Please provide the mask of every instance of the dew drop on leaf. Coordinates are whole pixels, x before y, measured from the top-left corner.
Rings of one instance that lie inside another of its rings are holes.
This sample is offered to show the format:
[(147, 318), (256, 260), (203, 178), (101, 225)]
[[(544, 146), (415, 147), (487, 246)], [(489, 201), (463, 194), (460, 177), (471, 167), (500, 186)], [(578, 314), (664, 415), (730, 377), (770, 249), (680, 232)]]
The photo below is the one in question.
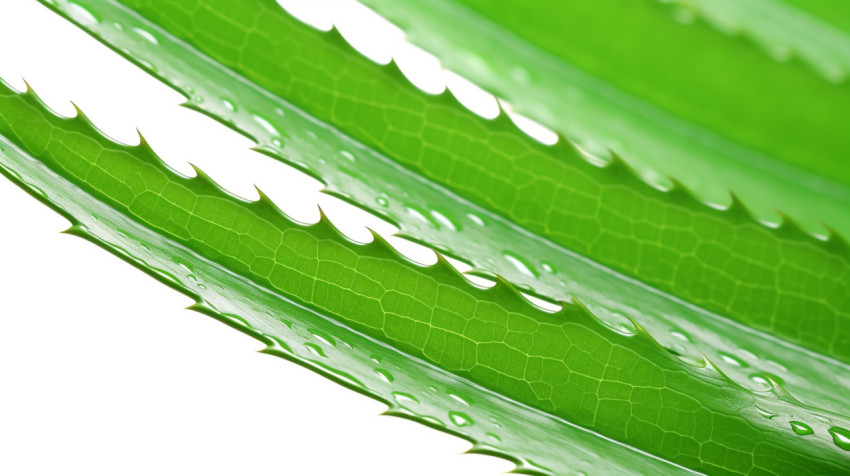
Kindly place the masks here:
[(160, 44), (159, 43), (156, 37), (151, 33), (147, 31), (140, 28), (134, 28), (133, 30), (136, 34), (144, 39), (150, 43), (156, 45)]
[(101, 21), (90, 11), (82, 6), (75, 3), (68, 2), (69, 12), (72, 17), (76, 20), (82, 23), (87, 24), (95, 24)]
[(807, 424), (802, 422), (796, 421), (791, 421), (790, 424), (793, 430), (796, 434), (801, 436), (810, 435), (814, 433), (813, 429)]
[(537, 278), (538, 276), (534, 271), (532, 267), (523, 260), (516, 256), (509, 253), (505, 253), (504, 256), (519, 272), (528, 276)]
[(470, 406), (470, 404), (467, 400), (460, 396), (455, 394), (450, 393), (449, 396), (456, 401), (466, 406)]
[(737, 367), (745, 367), (749, 366), (745, 362), (733, 355), (723, 352), (719, 352), (718, 354), (723, 361), (728, 364)]
[(474, 422), (469, 416), (461, 412), (451, 411), (449, 413), (449, 417), (453, 424), (459, 427), (471, 426)]
[(438, 211), (432, 209), (430, 213), (435, 220), (442, 225), (445, 226), (453, 231), (458, 231), (459, 227), (452, 221), (446, 216)]
[(376, 375), (383, 381), (387, 383), (389, 383), (393, 382), (394, 378), (389, 372), (383, 369), (377, 368), (375, 370)]
[(471, 213), (470, 212), (467, 216), (472, 222), (480, 226), (484, 226), (485, 224), (483, 220), (483, 219), (476, 215)]
[(318, 357), (327, 357), (322, 349), (322, 348), (315, 344), (309, 342), (304, 344), (305, 348), (306, 348), (313, 354)]
[(756, 405), (756, 409), (761, 416), (768, 419), (772, 419), (777, 416), (777, 413), (769, 411), (770, 410), (763, 409), (757, 406)]
[(266, 119), (258, 115), (252, 115), (252, 117), (256, 123), (260, 125), (264, 130), (270, 134), (275, 135), (279, 135), (279, 131)]
[(407, 393), (401, 392), (393, 392), (392, 397), (399, 403), (420, 403), (418, 399), (412, 395)]
[(831, 427), (828, 431), (833, 438), (833, 442), (840, 448), (846, 451), (850, 451), (850, 432), (846, 429), (839, 427)]

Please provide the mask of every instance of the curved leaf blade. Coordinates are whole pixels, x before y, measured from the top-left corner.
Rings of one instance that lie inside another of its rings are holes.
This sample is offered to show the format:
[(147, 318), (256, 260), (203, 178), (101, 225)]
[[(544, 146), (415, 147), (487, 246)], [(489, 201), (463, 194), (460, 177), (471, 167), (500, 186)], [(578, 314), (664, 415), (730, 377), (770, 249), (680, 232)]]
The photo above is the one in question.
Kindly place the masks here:
[[(405, 387), (420, 389), (423, 382), (443, 379), (439, 386), (449, 391), (476, 389), (440, 372), (439, 368), (511, 398), (507, 401), (475, 390), (471, 393), (493, 404), (482, 407), (495, 412), (497, 421), (516, 416), (515, 410), (534, 419), (527, 428), (520, 419), (514, 437), (551, 438), (548, 425), (520, 404), (597, 429), (605, 435), (697, 469), (741, 473), (754, 471), (836, 473), (846, 470), (847, 453), (832, 444), (828, 431), (833, 425), (849, 426), (845, 418), (810, 410), (785, 397), (751, 392), (739, 387), (710, 365), (702, 368), (684, 363), (664, 350), (639, 327), (635, 336), (613, 332), (582, 307), (565, 303), (562, 311), (554, 315), (532, 307), (505, 281), (490, 289), (475, 288), (444, 261), (427, 268), (406, 261), (377, 236), (374, 244), (358, 245), (345, 239), (324, 219), (312, 227), (294, 224), (266, 199), (249, 203), (226, 193), (200, 171), (197, 178), (185, 178), (168, 169), (144, 143), (137, 147), (119, 145), (100, 135), (82, 115), (66, 120), (53, 115), (30, 93), (20, 95), (0, 84), (0, 152), (4, 174), (73, 220), (73, 233), (86, 236), (198, 300), (197, 308), (265, 341), (274, 352), (315, 368), (367, 394), (386, 397), (392, 386), (368, 387), (380, 381), (366, 355), (371, 351), (393, 356), (396, 348), (420, 360), (404, 361), (426, 371), (422, 382), (407, 381)], [(489, 426), (455, 410), (444, 416), (457, 427), (450, 430), (474, 438), (466, 427)], [(791, 432), (790, 419), (810, 420), (816, 434), (804, 439)], [(676, 471), (640, 453), (632, 455), (641, 469)], [(576, 433), (580, 452), (600, 442), (586, 433)], [(563, 466), (557, 451), (539, 454), (543, 465)], [(336, 347), (346, 356), (331, 367), (323, 358)], [(428, 409), (441, 409), (452, 398), (443, 394)], [(403, 405), (393, 407), (412, 418), (429, 422)], [(515, 450), (523, 457), (535, 449), (522, 447)], [(424, 389), (417, 401), (433, 398)], [(305, 347), (315, 355), (305, 359)]]
[[(105, 42), (119, 44), (144, 67), (164, 78), (194, 100), (193, 105), (251, 135), (270, 153), (284, 157), (297, 156), (300, 165), (335, 183), (368, 208), (380, 200), (368, 177), (358, 176), (351, 165), (340, 166), (341, 152), (320, 158), (306, 145), (297, 153), (297, 137), (282, 137), (286, 130), (281, 105), (289, 101), (315, 120), (326, 123), (358, 144), (390, 159), (433, 184), (434, 190), (452, 190), (456, 195), (562, 247), (713, 312), (838, 359), (850, 360), (850, 253), (841, 239), (832, 235), (825, 241), (809, 236), (788, 220), (775, 230), (757, 222), (737, 200), (725, 211), (705, 206), (678, 185), (664, 193), (642, 182), (619, 159), (604, 168), (588, 163), (578, 151), (565, 142), (549, 149), (523, 135), (504, 115), (490, 122), (468, 112), (449, 94), (426, 96), (412, 86), (394, 65), (378, 66), (358, 55), (335, 30), (326, 34), (302, 25), (269, 0), (208, 1), (190, 13), (182, 2), (124, 1), (132, 10), (108, 0), (77, 1), (107, 23), (81, 25)], [(110, 25), (116, 18), (176, 37), (174, 53), (140, 40), (133, 42)], [(197, 64), (207, 72), (220, 68), (216, 77), (224, 82), (204, 81), (187, 64), (192, 47), (204, 55)], [(255, 84), (250, 95), (239, 99), (241, 112), (230, 111), (219, 99), (223, 93), (245, 94), (247, 81)], [(411, 224), (412, 217), (394, 210), (384, 214), (398, 224)], [(53, 7), (74, 18), (66, 2), (57, 0)], [(383, 183), (398, 181), (397, 173), (391, 173)], [(563, 296), (563, 285), (558, 282), (554, 296)], [(200, 85), (210, 86), (200, 96)], [(411, 196), (411, 203), (426, 197)]]

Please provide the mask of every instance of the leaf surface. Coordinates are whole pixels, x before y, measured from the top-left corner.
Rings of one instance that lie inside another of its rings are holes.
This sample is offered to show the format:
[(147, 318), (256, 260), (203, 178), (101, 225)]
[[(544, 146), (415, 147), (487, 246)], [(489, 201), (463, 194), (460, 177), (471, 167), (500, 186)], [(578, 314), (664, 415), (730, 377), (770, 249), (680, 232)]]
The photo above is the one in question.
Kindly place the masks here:
[[(438, 56), (448, 67), (504, 97), (514, 109), (546, 125), (604, 158), (611, 149), (654, 181), (664, 183), (667, 175), (679, 180), (703, 200), (726, 205), (730, 188), (761, 218), (776, 222), (775, 209), (786, 213), (812, 231), (822, 232), (822, 222), (850, 236), (850, 170), (843, 162), (850, 152), (846, 126), (850, 121), (850, 34), (802, 11), (827, 2), (784, 2), (780, 0), (687, 0), (663, 2), (657, 0), (533, 1), (519, 9), (509, 2), (486, 0), (451, 0), (396, 2), (385, 0), (363, 0), (379, 12), (403, 27), (410, 39)], [(850, 17), (846, 1), (828, 16), (835, 18)]]
[[(646, 184), (618, 159), (606, 167), (591, 164), (566, 140), (548, 148), (522, 134), (504, 114), (490, 122), (461, 107), (450, 93), (428, 97), (409, 83), (394, 64), (379, 66), (357, 54), (334, 29), (327, 34), (301, 24), (269, 0), (207, 1), (192, 7), (177, 1), (84, 0), (73, 4), (58, 0), (52, 6), (191, 98), (191, 105), (255, 138), (262, 150), (296, 164), (326, 182), (331, 190), (373, 210), (384, 199), (390, 204), (383, 214), (408, 234), (556, 300), (576, 295), (585, 300), (596, 291), (612, 297), (602, 281), (589, 293), (579, 293), (573, 283), (586, 280), (580, 268), (545, 262), (565, 254), (526, 249), (526, 242), (536, 240), (589, 259), (592, 267), (600, 264), (628, 276), (699, 307), (831, 357), (850, 361), (850, 252), (838, 235), (822, 241), (804, 233), (790, 219), (773, 229), (755, 220), (738, 200), (726, 211), (704, 205), (678, 186), (664, 193)], [(471, 239), (453, 240), (455, 229), (472, 230), (477, 223), (463, 207), (454, 208), (459, 199), (501, 218), (516, 231), (497, 235), (490, 230), (479, 253), (468, 250)], [(292, 116), (329, 126), (329, 135), (339, 136), (322, 147), (316, 128), (306, 135), (288, 134)], [(428, 220), (440, 227), (434, 211), (455, 225), (426, 234)], [(626, 308), (662, 316), (663, 311), (635, 301)], [(545, 283), (545, 273), (524, 270), (545, 269), (544, 263), (564, 274)], [(390, 163), (379, 166), (364, 162), (374, 154)], [(155, 44), (135, 33), (137, 27), (158, 39)], [(96, 22), (74, 17), (82, 6)], [(516, 242), (514, 236), (530, 233), (536, 237)], [(532, 264), (517, 269), (515, 262)], [(336, 148), (341, 139), (348, 147)], [(518, 260), (504, 259), (505, 252)]]
[[(308, 260), (288, 263), (271, 285), (258, 284), (355, 330), (522, 404), (695, 469), (737, 472), (749, 467), (788, 470), (809, 458), (823, 459), (813, 472), (847, 457), (832, 443), (829, 427), (846, 427), (848, 367), (830, 357), (847, 360), (849, 295), (847, 246), (835, 236), (819, 241), (788, 222), (773, 230), (754, 220), (739, 202), (728, 211), (703, 206), (683, 189), (661, 192), (645, 184), (618, 160), (605, 168), (590, 163), (566, 141), (553, 148), (541, 146), (518, 131), (504, 114), (494, 121), (479, 119), (457, 103), (449, 93), (428, 97), (413, 87), (394, 65), (377, 66), (357, 54), (336, 31), (324, 34), (302, 25), (270, 1), (126, 2), (133, 8), (109, 0), (44, 1), (109, 45), (184, 93), (192, 107), (219, 119), (257, 141), (259, 149), (324, 180), (329, 191), (381, 214), (400, 226), (407, 235), (552, 300), (577, 300), (555, 316), (530, 307), (511, 286), (501, 284), (489, 292), (492, 299), (464, 301), (468, 286), (444, 262), (431, 279), (450, 296), (440, 311), (446, 313), (435, 327), (434, 315), (420, 309), (432, 300), (417, 294), (418, 285), (381, 302), (380, 310), (398, 321), (377, 326), (367, 297), (399, 279), (381, 266), (369, 270), (358, 289), (337, 289), (345, 279), (360, 272), (358, 257), (366, 251), (353, 245), (333, 257), (335, 272), (327, 279), (312, 276), (333, 300), (317, 306), (305, 271), (315, 266)], [(494, 446), (501, 453), (537, 462), (556, 473), (583, 463), (609, 443), (575, 443), (577, 449), (560, 461), (550, 459), (561, 450), (523, 448), (523, 434), (537, 434), (528, 441), (550, 440), (561, 429), (536, 433), (531, 424), (508, 430), (520, 438)], [(189, 246), (205, 259), (255, 283), (272, 277), (250, 265), (241, 238)], [(481, 323), (468, 330), (458, 316), (475, 316), (484, 301), (522, 318), (513, 323), (484, 312)], [(472, 435), (464, 418), (435, 403), (443, 422), (482, 445), (487, 433)], [(815, 427), (814, 444), (792, 433), (791, 422), (803, 419)], [(161, 204), (182, 220), (194, 221), (197, 209)], [(215, 218), (228, 224), (251, 219), (241, 211)], [(693, 401), (708, 412), (690, 427)], [(488, 365), (470, 366), (471, 343)], [(207, 181), (192, 182), (218, 198), (222, 191)], [(158, 229), (178, 242), (192, 239), (178, 230)], [(602, 383), (613, 374), (628, 381), (627, 387)], [(546, 365), (568, 358), (567, 374)], [(245, 234), (261, 242), (273, 234), (252, 230)], [(652, 457), (636, 473), (656, 473)], [(553, 331), (576, 320), (576, 333)], [(710, 364), (704, 370), (673, 356)], [(500, 324), (507, 324), (502, 340), (493, 337)], [(488, 416), (465, 414), (477, 423)], [(388, 401), (393, 395), (367, 390)], [(532, 355), (542, 358), (532, 366), (526, 361)], [(328, 241), (344, 242), (334, 231)], [(38, 147), (27, 150), (44, 160)], [(431, 315), (427, 326), (416, 320)], [(399, 381), (399, 388), (419, 388)]]
[[(594, 428), (602, 434), (698, 470), (736, 473), (757, 471), (835, 473), (846, 470), (847, 453), (834, 445), (828, 429), (849, 423), (836, 415), (813, 412), (784, 395), (743, 390), (714, 368), (689, 365), (662, 348), (640, 327), (633, 336), (612, 331), (579, 304), (567, 304), (555, 315), (530, 306), (511, 285), (501, 282), (491, 289), (476, 288), (444, 261), (426, 268), (406, 260), (379, 238), (366, 246), (347, 241), (324, 219), (309, 227), (290, 222), (266, 197), (251, 203), (227, 194), (200, 171), (197, 178), (183, 178), (166, 167), (144, 143), (136, 147), (120, 145), (100, 135), (82, 115), (66, 120), (50, 113), (31, 92), (21, 95), (0, 84), (0, 171), (73, 222), (70, 232), (88, 238), (198, 301), (194, 307), (266, 342), (268, 351), (310, 366), (355, 389), (390, 403), (393, 412), (475, 439), (479, 451), (511, 454), (528, 471), (561, 474), (580, 466), (616, 472), (677, 472), (678, 468), (564, 423), (561, 418)], [(809, 421), (816, 433), (803, 439), (791, 431), (791, 419)], [(605, 461), (586, 461), (604, 447)]]

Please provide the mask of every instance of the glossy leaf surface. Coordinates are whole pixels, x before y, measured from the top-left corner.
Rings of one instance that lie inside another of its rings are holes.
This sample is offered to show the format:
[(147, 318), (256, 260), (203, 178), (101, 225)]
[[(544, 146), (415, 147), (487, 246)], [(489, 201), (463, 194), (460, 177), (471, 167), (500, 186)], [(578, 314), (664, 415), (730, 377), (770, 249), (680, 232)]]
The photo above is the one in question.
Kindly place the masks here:
[[(410, 84), (394, 65), (378, 66), (356, 53), (337, 32), (323, 33), (301, 24), (269, 0), (209, 1), (190, 8), (182, 2), (122, 2), (135, 8), (128, 9), (108, 0), (89, 0), (71, 4), (91, 13), (79, 24), (183, 91), (201, 109), (255, 138), (263, 149), (301, 165), (368, 208), (376, 208), (385, 184), (401, 184), (401, 198), (410, 200), (401, 212), (385, 214), (400, 226), (432, 213), (418, 211), (425, 205), (442, 214), (453, 212), (424, 196), (411, 195), (395, 171), (381, 179), (381, 170), (347, 164), (350, 148), (319, 153), (314, 149), (299, 155), (295, 144), (305, 139), (315, 147), (313, 136), (288, 135), (282, 104), (292, 104), (315, 121), (324, 122), (338, 133), (402, 166), (443, 193), (445, 188), (516, 225), (523, 233), (529, 232), (705, 309), (845, 361), (850, 358), (850, 251), (837, 235), (823, 241), (806, 234), (788, 220), (774, 230), (755, 220), (738, 201), (725, 211), (704, 205), (678, 186), (664, 193), (644, 183), (618, 160), (604, 168), (590, 163), (566, 141), (548, 148), (522, 134), (504, 114), (493, 121), (484, 120), (462, 107), (450, 93), (429, 97)], [(132, 33), (137, 27), (159, 39), (155, 45)], [(467, 257), (464, 245), (446, 247), (454, 256)], [(448, 217), (453, 224), (471, 220), (463, 213)], [(74, 18), (76, 8), (63, 10), (64, 1), (53, 6)], [(444, 246), (446, 238), (422, 237), (428, 242)], [(498, 266), (490, 270), (514, 279)], [(176, 43), (164, 43), (169, 35), (177, 38)], [(557, 299), (565, 293), (547, 293)], [(549, 253), (534, 258), (549, 259)]]
[[(512, 420), (512, 457), (561, 473), (561, 450), (542, 452), (525, 440), (526, 433), (548, 445), (575, 445), (578, 453), (612, 443), (549, 418), (564, 418), (651, 453), (700, 470), (747, 472), (754, 470), (836, 472), (846, 463), (846, 454), (829, 439), (827, 427), (850, 424), (834, 414), (814, 413), (777, 391), (758, 393), (742, 389), (714, 368), (689, 365), (662, 348), (640, 327), (633, 336), (612, 331), (579, 304), (567, 304), (555, 315), (533, 307), (507, 282), (486, 290), (474, 287), (445, 261), (425, 268), (404, 259), (378, 238), (370, 245), (355, 244), (342, 237), (325, 219), (309, 227), (290, 222), (267, 198), (248, 203), (227, 194), (199, 171), (197, 178), (184, 178), (169, 170), (144, 143), (137, 147), (121, 146), (98, 134), (82, 115), (67, 120), (52, 115), (30, 92), (22, 96), (4, 87), (0, 94), (3, 173), (73, 221), (71, 232), (95, 241), (198, 301), (195, 307), (265, 341), (273, 352), (315, 367), (357, 390), (385, 399), (404, 415), (466, 435), (465, 427), (477, 427), (471, 437), (484, 444), (479, 428), (498, 436), (503, 421)], [(618, 449), (631, 461), (621, 467), (642, 472), (664, 464), (641, 454)], [(808, 421), (818, 432), (806, 440), (778, 424), (791, 418)], [(380, 367), (384, 358), (423, 369), (423, 379), (410, 368)], [(407, 376), (399, 392), (391, 385), (369, 386), (377, 382), (393, 383), (393, 371)], [(350, 352), (360, 355), (329, 363), (326, 352)], [(429, 399), (426, 412), (437, 413), (437, 422), (410, 408)], [(468, 385), (451, 379), (451, 374), (481, 386), (467, 395)], [(441, 391), (432, 385), (439, 378), (452, 382)], [(550, 431), (581, 434), (552, 438)], [(398, 360), (396, 348), (409, 355)], [(518, 411), (532, 416), (515, 420)]]
[[(317, 368), (349, 386), (392, 403), (394, 411), (472, 438), (480, 451), (501, 453), (521, 462), (521, 470), (560, 474), (572, 470), (650, 473), (674, 471), (673, 467), (640, 451), (703, 472), (799, 471), (836, 472), (846, 469), (847, 455), (836, 436), (846, 426), (848, 360), (850, 356), (850, 261), (847, 246), (836, 234), (823, 241), (786, 222), (774, 229), (755, 220), (738, 200), (727, 211), (706, 206), (678, 184), (664, 192), (646, 184), (618, 158), (603, 168), (564, 140), (546, 148), (520, 132), (505, 114), (490, 122), (473, 115), (448, 93), (430, 97), (413, 87), (395, 65), (379, 66), (359, 56), (336, 31), (320, 32), (303, 25), (268, 0), (184, 2), (173, 1), (43, 1), (184, 94), (190, 105), (253, 138), (262, 151), (322, 179), (329, 191), (397, 223), (405, 235), (473, 264), (478, 274), (505, 276), (491, 291), (473, 288), (443, 261), (431, 269), (410, 264), (382, 243), (362, 247), (348, 242), (325, 222), (306, 229), (283, 219), (268, 199), (252, 205), (232, 198), (205, 178), (188, 181), (167, 171), (148, 149), (119, 147), (89, 130), (82, 119), (64, 121), (43, 113), (31, 97), (4, 93), (5, 172), (21, 185), (55, 190), (45, 201), (62, 210), (76, 209), (64, 188), (83, 189), (87, 205), (114, 216), (104, 225), (73, 228), (115, 250), (117, 245), (153, 274), (165, 268), (177, 288), (203, 296), (198, 307), (268, 342), (276, 352)], [(185, 248), (192, 251), (183, 266), (204, 268), (219, 284), (207, 297), (166, 264)], [(358, 356), (325, 363), (334, 342), (354, 343), (391, 367), (376, 370)], [(562, 303), (564, 310), (552, 315), (529, 305), (513, 286)], [(332, 322), (315, 340), (280, 326), (281, 319), (291, 323)], [(828, 200), (811, 189), (801, 189), (802, 207), (817, 213)], [(446, 394), (453, 385), (478, 404), (458, 409)], [(162, 244), (158, 264), (147, 266), (148, 241)], [(733, 174), (754, 183), (766, 180), (742, 169)], [(601, 116), (607, 120), (625, 114), (613, 108)], [(469, 17), (473, 28), (487, 24), (478, 16)], [(80, 175), (86, 159), (98, 165)], [(518, 410), (523, 420), (504, 426)], [(429, 376), (426, 383), (416, 382), (418, 371)], [(708, 177), (724, 184), (721, 172)], [(768, 123), (761, 132), (779, 129)]]

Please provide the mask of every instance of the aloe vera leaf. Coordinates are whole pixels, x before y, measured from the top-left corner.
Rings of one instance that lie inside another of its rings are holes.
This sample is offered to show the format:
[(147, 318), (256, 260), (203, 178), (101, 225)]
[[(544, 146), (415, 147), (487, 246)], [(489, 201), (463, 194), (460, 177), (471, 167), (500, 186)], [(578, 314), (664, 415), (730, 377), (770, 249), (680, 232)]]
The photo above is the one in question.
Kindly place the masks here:
[[(254, 203), (231, 196), (199, 171), (196, 178), (184, 178), (166, 167), (145, 143), (135, 147), (116, 144), (96, 131), (81, 113), (70, 119), (59, 118), (44, 107), (31, 92), (19, 94), (2, 85), (0, 96), (3, 174), (72, 220), (70, 232), (87, 237), (198, 301), (194, 307), (266, 342), (268, 351), (316, 368), (356, 390), (390, 401), (387, 391), (422, 389), (420, 394), (394, 395), (406, 403), (394, 407), (395, 412), (471, 437), (462, 429), (489, 422), (516, 419), (517, 460), (526, 460), (526, 444), (534, 440), (536, 424), (548, 415), (587, 426), (603, 435), (697, 470), (734, 473), (766, 471), (834, 474), (847, 470), (848, 453), (834, 444), (828, 429), (850, 425), (843, 417), (809, 409), (782, 395), (752, 392), (735, 384), (710, 365), (700, 367), (685, 363), (661, 347), (639, 326), (633, 336), (612, 331), (579, 304), (567, 304), (556, 315), (535, 308), (504, 280), (488, 290), (474, 287), (443, 259), (430, 268), (407, 261), (376, 235), (373, 244), (361, 245), (348, 241), (323, 218), (317, 225), (303, 226), (290, 221), (265, 197)], [(441, 423), (417, 415), (410, 407), (441, 392), (421, 387), (443, 377), (442, 391), (454, 392), (476, 387), (451, 378), (439, 368), (479, 386), (464, 406), (447, 394), (433, 400)], [(393, 348), (403, 352), (397, 372), (410, 378), (403, 387), (381, 386), (382, 393), (367, 385), (380, 381), (372, 360), (394, 355)], [(539, 454), (536, 472), (563, 465), (560, 450)], [(816, 433), (804, 439), (794, 433), (788, 423), (792, 419), (810, 422)], [(481, 407), (495, 412), (476, 422), (469, 412), (474, 398), (492, 402)], [(527, 423), (515, 410), (532, 408), (544, 414)], [(638, 453), (634, 457), (652, 470), (662, 463)], [(332, 350), (345, 356), (330, 365), (326, 359)], [(584, 433), (579, 442), (607, 446)], [(361, 381), (347, 366), (369, 377)], [(526, 426), (532, 440), (524, 440)]]
[[(382, 198), (380, 190), (401, 190), (391, 198), (409, 206), (386, 210), (385, 216), (403, 227), (408, 234), (446, 248), (452, 255), (467, 257), (470, 240), (452, 240), (450, 230), (425, 236), (425, 226), (404, 209), (421, 210), (425, 203), (468, 231), (473, 220), (453, 210), (457, 197), (434, 200), (436, 193), (447, 193), (446, 188), (523, 228), (507, 237), (528, 231), (593, 260), (588, 265), (605, 264), (696, 305), (846, 362), (850, 353), (850, 327), (846, 322), (850, 288), (847, 247), (837, 235), (823, 242), (806, 234), (788, 219), (776, 230), (756, 222), (738, 201), (726, 212), (702, 205), (680, 187), (662, 193), (639, 180), (619, 160), (604, 169), (587, 163), (567, 142), (548, 149), (521, 134), (504, 115), (494, 121), (482, 120), (461, 107), (451, 95), (426, 96), (409, 84), (394, 65), (377, 66), (355, 53), (336, 32), (322, 33), (298, 23), (269, 0), (245, 0), (223, 4), (211, 0), (191, 9), (181, 2), (136, 3), (138, 12), (107, 0), (88, 0), (70, 4), (64, 1), (45, 2), (193, 99), (190, 104), (256, 139), (262, 150), (290, 161), (326, 181), (332, 190), (374, 210)], [(351, 140), (351, 148), (326, 151), (315, 129), (304, 136), (287, 133), (288, 103), (283, 98), (303, 108), (311, 121), (332, 125), (339, 138)], [(553, 293), (516, 270), (505, 272), (509, 263), (493, 258), (493, 247), (478, 262), (516, 282), (557, 298), (574, 291), (585, 276), (573, 273), (566, 279), (551, 280)], [(368, 156), (371, 150), (407, 167), (421, 187), (401, 179), (403, 168), (370, 169), (374, 163), (351, 165), (348, 156)], [(635, 298), (626, 311), (636, 308), (655, 317), (665, 336), (679, 316), (672, 314), (662, 317)], [(594, 292), (607, 307), (617, 307), (603, 287)], [(153, 43), (134, 33), (137, 27), (159, 39)], [(525, 257), (526, 262), (550, 259), (554, 254)], [(418, 195), (430, 182), (436, 192)], [(737, 331), (724, 331), (718, 341), (726, 339)], [(221, 42), (224, 37), (245, 50)], [(216, 31), (214, 38), (197, 32)]]
[[(215, 262), (202, 258), (192, 250), (127, 217), (51, 170), (33, 156), (0, 133), (0, 172), (73, 223), (66, 232), (91, 241), (171, 287), (197, 300), (190, 308), (210, 316), (265, 343), (264, 353), (281, 357), (310, 369), (342, 385), (386, 403), (389, 407), (387, 414), (407, 418), (472, 441), (474, 445), (470, 452), (506, 457), (518, 464), (518, 472), (525, 474), (558, 474), (573, 471), (597, 472), (601, 470), (625, 474), (668, 473), (690, 473), (663, 461), (500, 396), (378, 342), (335, 321), (325, 314), (296, 303), (234, 274)], [(66, 122), (67, 129), (95, 137), (85, 119), (81, 117)], [(122, 148), (138, 156), (150, 153), (144, 148)], [(617, 461), (597, 461), (600, 454), (617, 455)], [(7, 108), (0, 108), (0, 123), (10, 118)], [(466, 425), (454, 415), (464, 415), (475, 424)], [(112, 148), (117, 147), (97, 136), (98, 142)]]
[[(608, 1), (599, 2), (555, 1), (532, 2), (519, 9), (509, 3), (483, 0), (394, 2), (382, 0), (363, 1), (403, 27), (411, 41), (434, 53), (450, 68), (504, 97), (516, 111), (535, 119), (603, 157), (612, 149), (653, 181), (662, 182), (667, 175), (678, 179), (705, 201), (728, 204), (728, 190), (733, 190), (758, 217), (774, 221), (776, 208), (788, 214), (810, 231), (822, 232), (822, 222), (850, 236), (850, 170), (842, 162), (850, 150), (845, 124), (850, 123), (850, 85), (831, 83), (823, 74), (840, 79), (850, 68), (850, 37), (774, 1), (683, 1), (665, 5), (655, 0)], [(731, 18), (738, 26), (734, 35), (714, 28), (718, 18)], [(791, 55), (784, 62), (774, 59), (776, 54)], [(688, 18), (691, 23), (682, 25), (676, 18)]]
[[(631, 324), (625, 316), (636, 319), (661, 344), (685, 358), (699, 362), (705, 354), (735, 382), (757, 391), (766, 387), (764, 376), (783, 382), (784, 389), (813, 406), (840, 413), (849, 405), (844, 389), (850, 386), (850, 373), (846, 366), (777, 341), (772, 337), (745, 327), (734, 326), (720, 317), (657, 292), (524, 231), (511, 222), (426, 181), (362, 145), (313, 120), (284, 101), (237, 81), (198, 53), (173, 40), (166, 32), (120, 8), (92, 10), (104, 20), (91, 28), (118, 49), (148, 65), (156, 58), (155, 74), (193, 96), (189, 106), (202, 109), (258, 139), (261, 148), (273, 154), (284, 141), (286, 161), (323, 179), (333, 193), (365, 204), (401, 226), (406, 233), (447, 253), (467, 259), (479, 269), (495, 271), (510, 281), (556, 300), (576, 296), (612, 327), (629, 329)], [(157, 38), (156, 50), (148, 51), (149, 41), (137, 32), (137, 28)], [(272, 134), (256, 117), (271, 125), (286, 136)], [(429, 210), (437, 211), (449, 224), (437, 220)], [(167, 65), (180, 65), (177, 71)]]

